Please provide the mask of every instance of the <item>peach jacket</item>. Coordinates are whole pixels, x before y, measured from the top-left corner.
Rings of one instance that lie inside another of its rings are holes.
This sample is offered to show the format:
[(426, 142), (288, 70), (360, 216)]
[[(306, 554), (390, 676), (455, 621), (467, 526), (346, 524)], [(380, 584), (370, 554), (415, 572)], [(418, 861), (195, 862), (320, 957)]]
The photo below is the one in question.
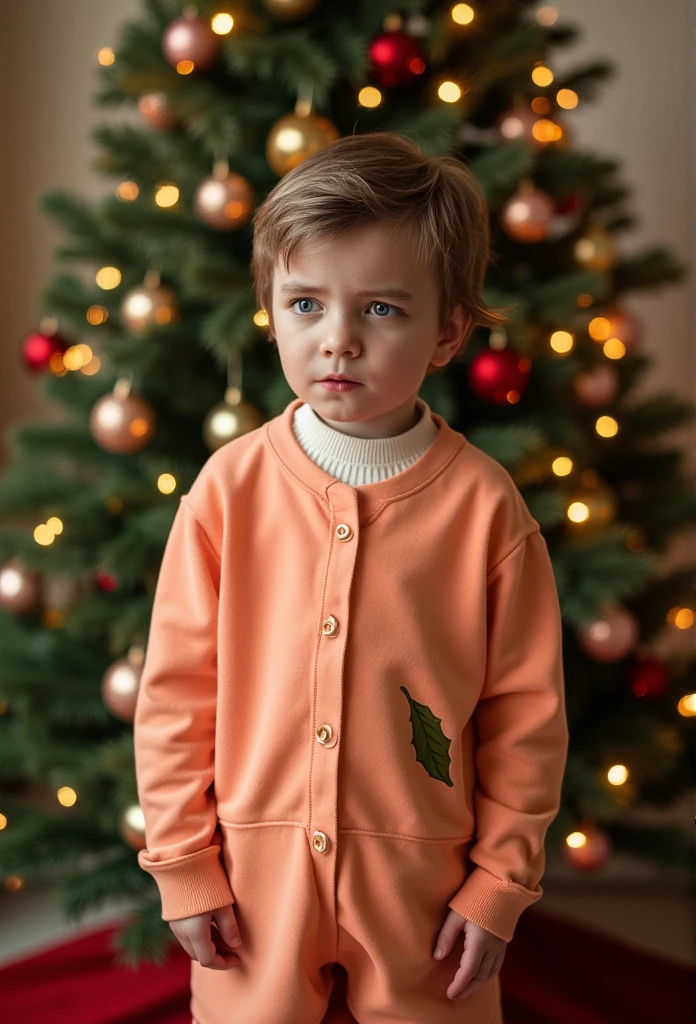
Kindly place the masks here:
[(148, 845), (138, 853), (139, 864), (158, 884), (164, 920), (178, 919), (235, 903), (219, 821), (273, 833), (265, 824), (305, 830), (310, 856), (336, 857), (342, 833), (464, 846), (469, 856), (448, 907), (509, 942), (522, 911), (542, 897), (546, 831), (558, 812), (568, 747), (559, 602), (546, 542), (508, 471), (432, 412), (439, 433), (426, 452), (403, 472), (379, 482), (353, 487), (326, 473), (307, 456), (292, 433), (292, 416), (302, 401), (294, 398), (281, 414), (212, 453), (179, 503), (160, 567), (134, 722), (136, 774)]

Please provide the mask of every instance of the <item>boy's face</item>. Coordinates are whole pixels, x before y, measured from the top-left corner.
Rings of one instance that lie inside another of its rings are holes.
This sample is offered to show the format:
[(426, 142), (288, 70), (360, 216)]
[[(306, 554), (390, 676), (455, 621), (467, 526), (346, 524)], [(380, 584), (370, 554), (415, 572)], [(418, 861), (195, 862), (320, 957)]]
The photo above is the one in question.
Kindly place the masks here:
[[(282, 368), (292, 390), (330, 426), (357, 437), (388, 437), (404, 432), (415, 424), (415, 401), (429, 364), (445, 366), (459, 348), (469, 322), (460, 305), (440, 336), (438, 328), (439, 285), (433, 273), (416, 264), (415, 244), (405, 234), (391, 233), (394, 225), (372, 223), (354, 228), (341, 240), (301, 246), (293, 253), (287, 274), (279, 261), (273, 276), (272, 315)], [(343, 373), (359, 385), (346, 391), (330, 390), (320, 382), (324, 377)], [(391, 289), (400, 289), (411, 297), (391, 295)]]

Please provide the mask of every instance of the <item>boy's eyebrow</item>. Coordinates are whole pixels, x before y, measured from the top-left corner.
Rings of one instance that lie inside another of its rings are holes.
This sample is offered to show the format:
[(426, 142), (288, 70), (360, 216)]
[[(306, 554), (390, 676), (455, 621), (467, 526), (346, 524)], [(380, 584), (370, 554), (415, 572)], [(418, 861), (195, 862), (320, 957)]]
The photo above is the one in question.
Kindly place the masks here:
[[(358, 293), (359, 296), (366, 296), (378, 293), (388, 297), (408, 300), (412, 300), (413, 296), (408, 292), (402, 289), (395, 287), (381, 287), (377, 286)], [(317, 287), (313, 285), (297, 281), (292, 281), (280, 286), (280, 292), (285, 293), (290, 293), (298, 291), (312, 292), (318, 294), (322, 294), (325, 290)]]

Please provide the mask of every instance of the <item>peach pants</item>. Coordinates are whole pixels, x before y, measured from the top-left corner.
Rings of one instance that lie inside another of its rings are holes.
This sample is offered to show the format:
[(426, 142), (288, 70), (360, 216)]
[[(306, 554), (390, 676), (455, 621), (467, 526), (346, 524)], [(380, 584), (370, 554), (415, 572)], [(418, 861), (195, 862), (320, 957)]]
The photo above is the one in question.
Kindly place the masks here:
[(467, 875), (467, 853), (472, 841), (424, 840), (364, 831), (339, 830), (337, 849), (319, 853), (313, 846), (311, 830), (291, 822), (240, 825), (221, 821), (222, 856), (235, 898), (234, 910), (241, 936), (240, 963), (226, 971), (208, 969), (191, 960), (191, 1013), (196, 1024), (321, 1024), (336, 980), (330, 964), (338, 962), (346, 969), (346, 1003), (358, 1024), (502, 1024), (499, 977), (495, 977), (464, 999), (448, 999), (446, 992), (459, 966), (465, 938), (461, 932), (448, 957), (439, 961), (432, 957), (437, 937), (449, 911), (447, 903)]

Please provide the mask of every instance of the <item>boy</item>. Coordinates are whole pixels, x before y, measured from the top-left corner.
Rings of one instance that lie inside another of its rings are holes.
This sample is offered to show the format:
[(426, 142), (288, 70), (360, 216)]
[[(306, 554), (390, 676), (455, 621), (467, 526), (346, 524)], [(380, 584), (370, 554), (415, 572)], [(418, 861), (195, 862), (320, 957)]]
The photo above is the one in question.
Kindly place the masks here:
[(335, 962), (347, 969), (346, 1002), (359, 1024), (501, 1024), (499, 971), (519, 915), (542, 896), (545, 833), (558, 811), (568, 743), (562, 671), (560, 610), (546, 542), (507, 470), (455, 431), (417, 395), (424, 377), (454, 359), (476, 325), (491, 326), (503, 320), (481, 298), (489, 245), (487, 208), (481, 190), (460, 159), (427, 157), (411, 142), (386, 132), (341, 138), (308, 158), (279, 182), (255, 215), (252, 267), (257, 291), (294, 398), (280, 415), (215, 451), (180, 502), (162, 560), (134, 725), (137, 780), (148, 842), (137, 858), (159, 885), (164, 918), (192, 959), (191, 1008), (196, 1024), (320, 1024), (329, 1002)]

